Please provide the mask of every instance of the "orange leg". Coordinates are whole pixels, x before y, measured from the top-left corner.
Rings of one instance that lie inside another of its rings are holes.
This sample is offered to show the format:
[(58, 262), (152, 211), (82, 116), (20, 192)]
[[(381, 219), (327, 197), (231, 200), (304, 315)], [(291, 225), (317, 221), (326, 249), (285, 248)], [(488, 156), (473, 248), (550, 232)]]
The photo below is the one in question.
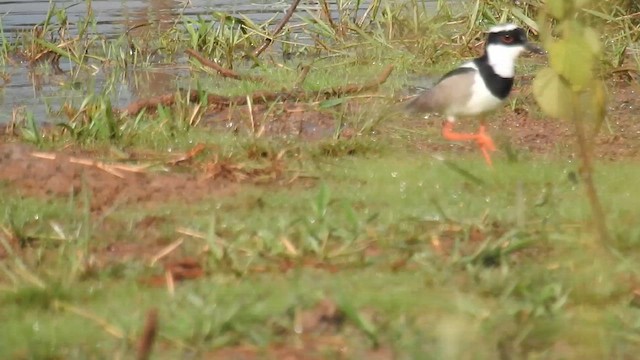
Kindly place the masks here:
[(496, 148), (493, 141), (486, 131), (484, 124), (480, 126), (477, 133), (473, 134), (463, 133), (458, 133), (453, 130), (453, 123), (450, 121), (445, 121), (442, 130), (442, 136), (446, 139), (452, 141), (475, 141), (482, 153), (488, 165), (492, 167), (492, 161), (489, 153), (496, 150)]

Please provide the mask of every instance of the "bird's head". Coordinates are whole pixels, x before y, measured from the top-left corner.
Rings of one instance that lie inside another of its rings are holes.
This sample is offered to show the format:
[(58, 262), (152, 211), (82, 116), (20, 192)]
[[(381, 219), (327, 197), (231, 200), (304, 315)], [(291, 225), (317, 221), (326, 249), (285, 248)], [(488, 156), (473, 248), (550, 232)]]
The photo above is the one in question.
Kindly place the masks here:
[(494, 68), (499, 75), (506, 77), (512, 77), (513, 67), (514, 62), (523, 51), (527, 51), (540, 54), (545, 53), (542, 49), (528, 41), (525, 30), (513, 24), (501, 24), (493, 27), (489, 30), (485, 47), (485, 54), (488, 58), (489, 62)]

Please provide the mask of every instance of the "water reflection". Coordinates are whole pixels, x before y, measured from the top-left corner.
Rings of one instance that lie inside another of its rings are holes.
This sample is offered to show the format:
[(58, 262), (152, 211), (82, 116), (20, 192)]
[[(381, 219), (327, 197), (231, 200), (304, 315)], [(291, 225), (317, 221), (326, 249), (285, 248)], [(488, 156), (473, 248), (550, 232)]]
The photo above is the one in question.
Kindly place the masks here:
[[(150, 69), (132, 70), (125, 75), (123, 80), (127, 85), (127, 89), (120, 89), (121, 100), (120, 102), (122, 105), (133, 98), (158, 96), (173, 91), (176, 87), (176, 82), (182, 75), (186, 76), (188, 74), (182, 74), (174, 68), (167, 68), (165, 69), (160, 68), (156, 69)], [(186, 69), (181, 72), (187, 72)]]
[[(186, 6), (179, 1), (173, 0), (149, 0), (147, 6), (133, 9), (127, 12), (123, 12), (121, 21), (123, 28), (128, 30), (128, 38), (133, 39), (143, 40), (146, 38), (170, 29), (179, 19), (180, 13), (180, 7), (184, 8)], [(123, 81), (127, 84), (127, 89), (120, 89), (120, 98), (124, 98), (123, 100), (140, 97), (145, 97), (161, 95), (175, 88), (175, 83), (178, 73), (174, 67), (165, 69), (157, 69), (131, 70), (125, 74)]]
[(124, 29), (131, 29), (128, 34), (133, 37), (140, 36), (141, 34), (149, 32), (149, 26), (153, 27), (154, 30), (165, 31), (171, 27), (179, 17), (180, 12), (174, 10), (180, 8), (181, 2), (174, 0), (149, 0), (148, 5), (140, 8), (135, 8), (129, 11), (123, 12), (122, 18), (117, 20), (123, 24)]
[[(140, 23), (171, 23), (175, 16), (181, 15), (192, 16), (202, 15), (206, 16), (215, 11), (245, 15), (257, 23), (262, 23), (285, 11), (289, 5), (289, 1), (253, 0), (123, 0), (118, 1), (110, 0), (77, 1), (61, 0), (53, 0), (51, 3), (58, 9), (64, 9), (70, 23), (74, 24), (86, 17), (90, 6), (93, 14), (97, 20), (96, 32), (107, 37), (119, 36), (131, 26)], [(18, 0), (14, 1), (0, 1), (0, 13), (3, 31), (11, 37), (17, 32), (27, 30), (44, 21), (50, 2), (46, 0)], [(303, 0), (298, 8), (302, 11), (317, 7), (317, 2), (312, 0)], [(363, 10), (367, 5), (368, 1), (362, 1), (361, 6)]]
[[(28, 64), (24, 58), (17, 57), (4, 69), (11, 81), (3, 86), (3, 94), (0, 98), (0, 109), (6, 110), (0, 112), (0, 123), (5, 123), (11, 120), (11, 108), (23, 107), (32, 111), (37, 119), (51, 118), (53, 114), (47, 114), (48, 110), (57, 111), (65, 101), (80, 101), (89, 93), (102, 91), (103, 87), (111, 86), (115, 103), (119, 105), (130, 101), (137, 96), (153, 96), (174, 88), (176, 77), (184, 74), (179, 71), (162, 69), (146, 69), (142, 71), (129, 70), (120, 74), (106, 74), (103, 68), (94, 76), (86, 74), (71, 74), (71, 65), (63, 60), (59, 67), (57, 62), (49, 62), (47, 66)], [(99, 0), (75, 2), (58, 0), (52, 2), (57, 9), (64, 9), (68, 17), (69, 29), (66, 36), (73, 37), (79, 23), (91, 12), (96, 18), (95, 33), (106, 38), (111, 38), (120, 36), (130, 29), (129, 37), (144, 43), (144, 37), (169, 29), (177, 20), (186, 3), (174, 0), (122, 1), (103, 1)], [(48, 1), (10, 1), (0, 2), (0, 12), (3, 30), (9, 42), (15, 41), (19, 32), (32, 31), (36, 25), (43, 22), (50, 5)], [(204, 7), (199, 11), (206, 11)]]
[[(97, 21), (89, 30), (103, 38), (118, 38), (127, 33), (129, 41), (144, 50), (144, 46), (150, 43), (147, 39), (169, 29), (186, 16), (193, 18), (200, 16), (208, 19), (214, 11), (246, 16), (256, 23), (277, 22), (289, 6), (291, 1), (253, 0), (97, 0), (90, 1), (50, 0), (10, 0), (0, 2), (0, 21), (7, 40), (13, 43), (20, 32), (33, 31), (34, 27), (44, 21), (52, 3), (56, 9), (64, 9), (69, 27), (65, 37), (72, 38), (76, 35), (77, 25), (83, 22), (91, 13)], [(71, 73), (72, 65), (62, 60), (59, 67), (30, 66), (24, 59), (16, 58), (1, 71), (11, 80), (3, 84), (0, 96), (0, 124), (10, 121), (13, 108), (23, 106), (33, 112), (36, 119), (45, 119), (51, 116), (47, 109), (58, 110), (66, 100), (79, 102), (91, 92), (100, 92), (107, 87), (112, 88), (114, 106), (122, 106), (140, 96), (152, 96), (175, 90), (177, 81), (190, 75), (188, 67), (167, 67), (139, 70), (130, 69), (120, 74), (108, 74), (103, 66), (92, 73)], [(318, 11), (318, 2), (313, 0), (303, 0), (297, 10), (302, 17), (308, 11)], [(352, 2), (360, 3), (361, 13), (368, 7), (370, 1)], [(300, 16), (294, 16), (291, 22), (300, 22)], [(335, 1), (330, 1), (332, 10), (336, 8)]]

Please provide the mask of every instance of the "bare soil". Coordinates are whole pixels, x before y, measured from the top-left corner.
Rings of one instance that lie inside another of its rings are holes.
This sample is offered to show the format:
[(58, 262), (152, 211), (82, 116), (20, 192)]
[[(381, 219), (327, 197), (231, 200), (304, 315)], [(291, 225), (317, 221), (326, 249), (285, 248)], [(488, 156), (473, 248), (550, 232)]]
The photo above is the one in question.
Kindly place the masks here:
[[(535, 155), (543, 155), (573, 158), (575, 154), (573, 125), (569, 122), (552, 119), (539, 118), (524, 107), (517, 107), (512, 111), (507, 109), (497, 116), (488, 119), (487, 124), (498, 148), (497, 156), (500, 156), (500, 150), (509, 150), (517, 152), (528, 152)], [(599, 159), (608, 161), (640, 159), (640, 124), (634, 112), (640, 109), (639, 89), (633, 84), (621, 84), (611, 90), (607, 121), (601, 127), (595, 138), (594, 154)], [(477, 152), (475, 145), (468, 143), (456, 143), (446, 142), (437, 135), (430, 138), (414, 141), (414, 149), (430, 153)], [(416, 119), (408, 120), (402, 127), (438, 133), (442, 120), (434, 116), (432, 120)], [(478, 125), (477, 121), (460, 121), (455, 130), (474, 132)], [(531, 95), (527, 94), (523, 99), (525, 104), (534, 104)], [(587, 127), (594, 128), (590, 123)]]
[(335, 128), (335, 122), (331, 113), (327, 111), (318, 111), (312, 106), (305, 104), (284, 103), (272, 106), (263, 104), (255, 105), (250, 113), (248, 106), (226, 108), (209, 114), (204, 121), (206, 125), (218, 129), (222, 128), (236, 132), (243, 130), (266, 136), (274, 136), (286, 138), (293, 138), (314, 141), (321, 140), (333, 135)]
[(90, 192), (91, 210), (100, 210), (113, 205), (146, 202), (157, 202), (175, 199), (183, 201), (192, 201), (201, 200), (203, 196), (210, 197), (226, 195), (234, 192), (235, 188), (231, 182), (187, 172), (136, 172), (114, 168), (109, 170), (108, 165), (102, 166), (98, 161), (86, 163), (87, 159), (95, 158), (95, 154), (82, 153), (80, 157), (72, 152), (66, 151), (43, 154), (39, 153), (31, 146), (15, 143), (0, 144), (0, 180), (10, 184), (24, 195), (46, 197), (52, 196), (61, 197), (78, 196), (83, 190)]

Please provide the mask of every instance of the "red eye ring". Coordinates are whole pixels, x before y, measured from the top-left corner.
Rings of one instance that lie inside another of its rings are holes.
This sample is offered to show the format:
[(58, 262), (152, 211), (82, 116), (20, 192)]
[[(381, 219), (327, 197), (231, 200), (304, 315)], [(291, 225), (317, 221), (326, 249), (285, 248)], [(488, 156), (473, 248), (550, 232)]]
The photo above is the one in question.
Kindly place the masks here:
[(510, 44), (514, 42), (514, 38), (510, 35), (506, 34), (508, 35), (503, 35), (501, 41), (506, 44)]

